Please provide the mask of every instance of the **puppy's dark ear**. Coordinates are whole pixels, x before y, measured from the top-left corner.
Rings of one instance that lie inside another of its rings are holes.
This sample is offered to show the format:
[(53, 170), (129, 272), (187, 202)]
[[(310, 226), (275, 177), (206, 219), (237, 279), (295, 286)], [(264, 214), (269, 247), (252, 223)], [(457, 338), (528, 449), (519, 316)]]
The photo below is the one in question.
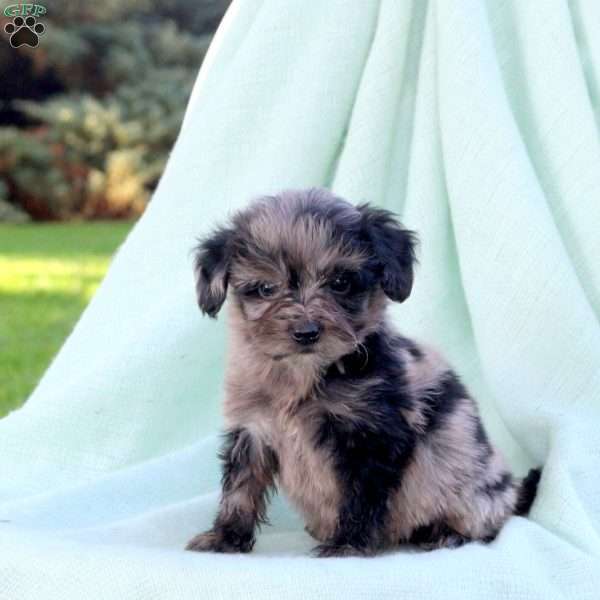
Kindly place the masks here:
[(194, 271), (195, 271), (197, 300), (202, 313), (214, 318), (219, 311), (226, 298), (232, 242), (233, 230), (226, 228), (220, 228), (207, 237), (201, 240), (196, 248)]
[(413, 266), (416, 260), (415, 253), (417, 241), (416, 233), (403, 228), (391, 211), (371, 207), (367, 203), (357, 207), (362, 214), (362, 228), (371, 245), (382, 272), (381, 284), (384, 292), (392, 300), (402, 302), (410, 295), (413, 283)]

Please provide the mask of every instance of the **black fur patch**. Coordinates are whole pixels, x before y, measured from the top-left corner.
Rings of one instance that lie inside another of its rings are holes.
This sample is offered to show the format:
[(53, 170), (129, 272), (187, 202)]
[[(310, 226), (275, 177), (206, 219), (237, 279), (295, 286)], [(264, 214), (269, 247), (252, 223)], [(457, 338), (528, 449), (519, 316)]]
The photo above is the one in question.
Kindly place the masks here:
[(424, 355), (422, 351), (414, 341), (408, 338), (404, 337), (400, 335), (395, 335), (391, 340), (392, 345), (397, 348), (407, 350), (411, 357), (418, 361), (423, 359)]
[[(219, 454), (219, 458), (222, 462), (222, 476), (221, 483), (224, 491), (231, 491), (236, 477), (249, 466), (251, 442), (248, 434), (243, 428), (235, 428), (224, 433), (224, 440), (223, 445)], [(234, 448), (236, 451), (236, 460), (233, 456)]]
[(389, 298), (395, 301), (402, 302), (410, 295), (413, 283), (413, 266), (416, 261), (416, 251), (417, 237), (414, 232), (402, 228), (394, 214), (387, 210), (371, 207), (367, 203), (356, 207), (362, 214), (362, 221), (363, 235), (369, 239), (373, 250), (378, 260), (382, 274), (381, 284), (384, 291)]
[[(233, 232), (230, 228), (219, 228), (210, 235), (200, 241), (196, 249), (195, 263), (196, 287), (198, 304), (202, 312), (214, 318), (220, 309), (226, 297), (226, 291), (228, 280), (228, 267), (232, 252), (231, 243)], [(216, 294), (212, 291), (211, 284), (216, 276), (222, 278), (221, 293)]]
[(233, 490), (247, 495), (252, 501), (248, 503), (255, 508), (251, 511), (241, 509), (224, 518), (220, 512), (212, 527), (225, 551), (249, 552), (254, 544), (254, 534), (256, 526), (266, 522), (266, 506), (270, 490), (264, 482), (272, 483), (272, 477), (278, 472), (278, 462), (276, 454), (268, 447), (257, 449), (255, 441), (247, 430), (239, 427), (225, 433), (224, 444), (219, 456), (223, 463), (222, 485), (223, 493), (223, 501)]
[(398, 359), (395, 346), (393, 340), (396, 338), (389, 339), (385, 332), (377, 332), (367, 336), (360, 347), (353, 352), (340, 358), (343, 369), (342, 373), (335, 364), (330, 366), (325, 376), (325, 384), (341, 380), (348, 381), (374, 376), (379, 376), (384, 380), (387, 390), (403, 408), (410, 408), (413, 403), (407, 394), (401, 392), (399, 386), (405, 386), (405, 378), (404, 365)]
[(298, 270), (294, 268), (290, 268), (289, 273), (289, 285), (290, 289), (295, 290), (299, 289), (300, 283), (298, 271)]
[(512, 485), (513, 481), (512, 475), (508, 472), (504, 472), (498, 480), (492, 483), (487, 483), (479, 488), (480, 492), (488, 495), (493, 496), (506, 490)]
[(215, 547), (212, 550), (219, 552), (239, 552), (243, 553), (251, 551), (255, 543), (254, 524), (246, 515), (240, 514), (234, 519), (230, 519), (224, 522), (221, 516), (217, 516), (213, 528), (216, 535)]
[(448, 416), (452, 414), (460, 400), (468, 397), (467, 391), (455, 373), (448, 371), (440, 380), (434, 388), (427, 389), (423, 394), (421, 401), (426, 405), (427, 409), (425, 413), (427, 417), (427, 421), (425, 427), (425, 436), (436, 430), (443, 425)]
[(359, 271), (353, 272), (346, 272), (350, 282), (350, 287), (346, 293), (338, 294), (334, 294), (335, 301), (350, 315), (356, 315), (363, 311), (370, 291), (377, 285), (378, 281), (376, 274), (367, 266)]
[[(248, 470), (255, 471), (259, 469), (273, 475), (277, 474), (279, 468), (277, 455), (268, 445), (259, 450), (256, 446), (256, 442), (248, 431), (242, 428), (235, 428), (224, 433), (224, 443), (219, 456), (223, 464), (222, 487), (224, 491), (231, 491), (237, 481)], [(258, 456), (260, 451), (263, 462), (261, 465)]]
[(493, 453), (492, 447), (482, 422), (479, 416), (474, 416), (475, 432), (475, 440), (478, 446), (480, 453), (479, 451), (478, 459), (481, 464), (486, 466)]
[(489, 440), (486, 432), (480, 419), (477, 417), (476, 422), (475, 438), (477, 443), (483, 446), (490, 446)]
[(415, 446), (415, 434), (400, 414), (400, 408), (410, 405), (410, 400), (403, 392), (403, 371), (382, 334), (373, 334), (365, 340), (366, 353), (356, 352), (344, 358), (344, 373), (331, 369), (325, 378), (325, 385), (361, 378), (378, 377), (384, 382), (369, 389), (369, 394), (361, 399), (365, 406), (363, 420), (345, 420), (336, 415), (325, 413), (317, 435), (317, 446), (328, 448), (332, 455), (336, 471), (344, 490), (344, 501), (340, 510), (339, 529), (332, 543), (341, 549), (348, 546), (362, 551), (378, 545), (385, 524), (388, 497), (401, 485), (403, 471), (411, 457)]
[(541, 478), (541, 468), (530, 469), (528, 474), (522, 481), (518, 493), (517, 503), (516, 504), (514, 514), (522, 516), (528, 514), (531, 507), (536, 496), (539, 482)]
[[(435, 523), (422, 526), (414, 529), (407, 543), (417, 545), (431, 543), (439, 538), (439, 532), (441, 525), (440, 523)], [(401, 543), (406, 540), (400, 540)]]
[(444, 522), (436, 522), (423, 526), (419, 527), (413, 531), (408, 541), (409, 544), (421, 546), (457, 547), (471, 540), (457, 532)]
[(408, 350), (412, 357), (418, 360), (420, 360), (423, 358), (423, 354), (418, 347), (417, 347), (413, 345), (408, 348)]

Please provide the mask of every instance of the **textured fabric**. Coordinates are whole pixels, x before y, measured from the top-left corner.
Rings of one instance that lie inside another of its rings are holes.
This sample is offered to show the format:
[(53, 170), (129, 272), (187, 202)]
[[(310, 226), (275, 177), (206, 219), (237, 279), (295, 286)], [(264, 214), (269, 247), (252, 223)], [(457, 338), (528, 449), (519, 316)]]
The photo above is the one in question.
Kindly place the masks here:
[[(596, 104), (600, 91), (600, 4), (595, 0), (500, 1), (318, 1), (235, 2), (223, 22), (198, 78), (177, 143), (151, 205), (119, 251), (97, 294), (25, 407), (0, 422), (0, 599), (139, 598), (372, 598), (446, 600), (470, 598), (598, 598), (600, 584), (600, 148)], [(512, 518), (494, 543), (426, 553), (403, 549), (372, 559), (314, 559), (307, 554), (313, 543), (283, 498), (277, 497), (252, 555), (236, 556), (186, 553), (182, 549), (188, 538), (209, 526), (217, 507), (219, 471), (217, 457), (226, 319), (204, 320), (195, 306), (191, 251), (196, 238), (256, 194), (323, 184), (354, 201), (370, 201), (401, 213), (405, 224), (421, 234), (420, 261), (413, 296), (392, 312), (401, 331), (438, 346), (447, 354), (479, 400), (488, 430), (518, 473), (542, 463), (545, 470), (530, 518)]]

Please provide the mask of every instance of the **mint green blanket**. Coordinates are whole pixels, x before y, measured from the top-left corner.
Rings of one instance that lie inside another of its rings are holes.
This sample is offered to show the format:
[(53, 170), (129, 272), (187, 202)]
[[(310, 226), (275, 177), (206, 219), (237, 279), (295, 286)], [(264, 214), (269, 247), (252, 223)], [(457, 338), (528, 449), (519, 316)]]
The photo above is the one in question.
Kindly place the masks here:
[[(101, 288), (25, 407), (0, 421), (0, 599), (298, 598), (456, 599), (475, 598), (600, 598), (600, 145), (595, 107), (600, 91), (600, 4), (595, 0), (488, 1), (466, 0), (256, 1), (234, 2), (218, 33), (194, 89), (178, 141), (149, 208), (118, 253)], [(440, 346), (478, 397), (489, 432), (519, 474), (532, 465), (545, 464), (539, 494), (529, 519), (513, 517), (494, 543), (426, 553), (402, 549), (376, 558), (318, 559), (308, 556), (312, 543), (300, 520), (279, 496), (251, 556), (184, 553), (187, 538), (209, 525), (217, 507), (219, 470), (216, 456), (222, 391), (225, 323), (202, 318), (195, 304), (190, 250), (196, 238), (256, 194), (322, 184), (355, 201), (371, 201), (401, 213), (405, 224), (421, 233), (420, 262), (413, 296), (393, 313), (403, 333)]]

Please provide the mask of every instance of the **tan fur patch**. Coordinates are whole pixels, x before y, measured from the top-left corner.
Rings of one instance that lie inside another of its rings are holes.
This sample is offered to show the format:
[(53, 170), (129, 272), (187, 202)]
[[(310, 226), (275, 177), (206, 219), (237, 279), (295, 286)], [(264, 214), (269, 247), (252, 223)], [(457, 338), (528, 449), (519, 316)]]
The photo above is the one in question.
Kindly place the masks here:
[(407, 350), (402, 351), (405, 364), (407, 382), (410, 393), (415, 397), (420, 396), (425, 390), (433, 388), (439, 382), (440, 378), (449, 368), (448, 364), (438, 351), (431, 347), (419, 344), (418, 349), (421, 353), (421, 357), (415, 357)]

